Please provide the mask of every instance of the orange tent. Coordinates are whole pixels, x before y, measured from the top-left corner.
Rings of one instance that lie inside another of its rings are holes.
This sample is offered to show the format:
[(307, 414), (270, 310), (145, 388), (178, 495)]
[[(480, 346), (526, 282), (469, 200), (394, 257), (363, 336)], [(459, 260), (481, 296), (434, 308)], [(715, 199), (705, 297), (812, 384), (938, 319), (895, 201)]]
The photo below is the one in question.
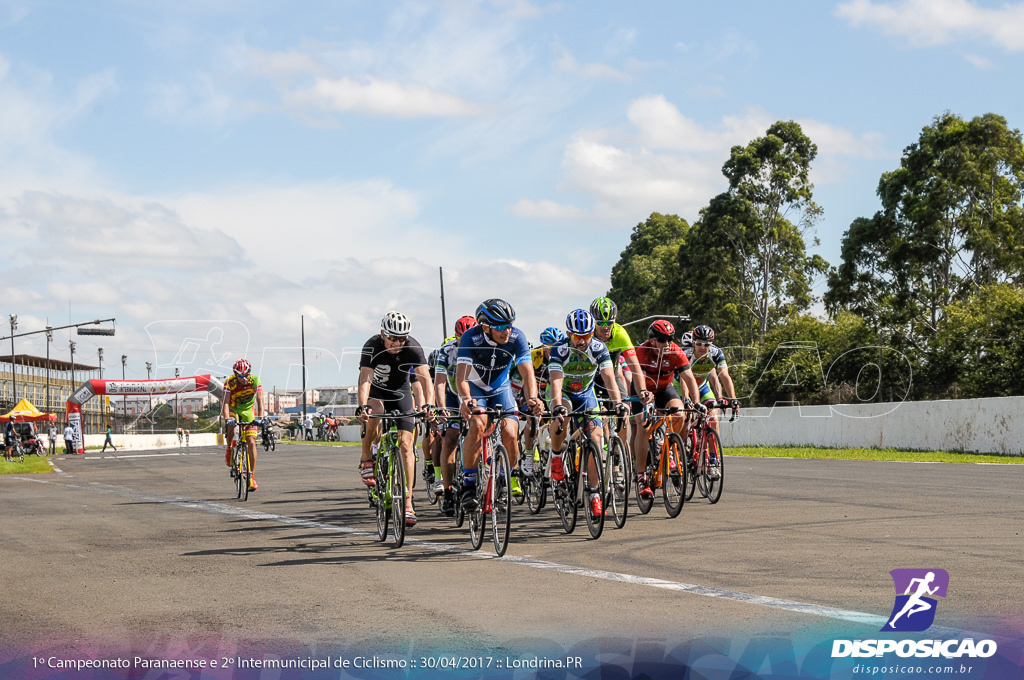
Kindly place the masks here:
[(58, 417), (54, 414), (42, 413), (25, 397), (10, 412), (0, 415), (0, 421), (8, 421), (12, 415), (17, 422), (56, 421)]

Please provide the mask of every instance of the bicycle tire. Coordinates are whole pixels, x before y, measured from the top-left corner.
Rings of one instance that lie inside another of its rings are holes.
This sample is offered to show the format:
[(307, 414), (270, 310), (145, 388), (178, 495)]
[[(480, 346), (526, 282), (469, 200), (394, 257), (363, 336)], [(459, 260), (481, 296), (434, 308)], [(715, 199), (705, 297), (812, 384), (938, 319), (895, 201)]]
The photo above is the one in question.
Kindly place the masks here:
[(686, 461), (687, 475), (687, 479), (685, 501), (691, 501), (698, 484), (697, 463), (697, 457), (699, 454), (698, 437), (696, 431), (691, 430), (684, 439), (684, 456)]
[(552, 494), (563, 528), (567, 534), (572, 534), (576, 526), (578, 518), (578, 509), (577, 502), (578, 498), (577, 471), (575, 467), (575, 459), (577, 446), (574, 442), (570, 442), (562, 453), (563, 465), (566, 477), (562, 481), (552, 481)]
[(476, 507), (468, 512), (468, 521), (470, 533), (471, 545), (474, 550), (479, 550), (483, 543), (486, 524), (486, 515), (483, 511), (483, 501), (478, 487), (477, 500)]
[(406, 471), (400, 450), (394, 449), (390, 452), (392, 472), (390, 479), (391, 491), (391, 510), (392, 532), (396, 547), (401, 547), (404, 543), (406, 533), (405, 510), (409, 492), (406, 486)]
[(652, 489), (652, 495), (648, 498), (644, 498), (640, 493), (640, 487), (639, 478), (635, 477), (634, 487), (636, 492), (637, 505), (641, 514), (648, 514), (653, 507), (654, 501), (654, 482), (658, 459), (658, 450), (654, 448), (654, 437), (648, 438), (648, 454), (646, 466), (644, 472), (648, 482)]
[(630, 457), (621, 438), (614, 434), (609, 440), (605, 479), (607, 490), (605, 501), (606, 507), (611, 509), (613, 521), (616, 528), (621, 528), (625, 525), (628, 513), (629, 492), (632, 476), (631, 472), (632, 468)]
[[(433, 483), (426, 475), (426, 467), (423, 471), (424, 491), (424, 499), (431, 505), (435, 505), (438, 500), (432, 489)], [(436, 480), (436, 475), (440, 472), (436, 467), (434, 472)]]
[(535, 515), (543, 508), (546, 503), (548, 487), (546, 477), (546, 470), (548, 455), (546, 451), (538, 449), (539, 459), (534, 461), (534, 469), (533, 474), (527, 476), (527, 485), (524, 489), (524, 493), (530, 513)]
[(505, 553), (509, 543), (512, 496), (511, 491), (511, 470), (509, 457), (507, 451), (500, 445), (494, 448), (491, 481), (492, 494), (491, 501), (491, 526), (492, 540), (497, 557), (502, 557)]
[(38, 457), (46, 457), (47, 455), (46, 449), (44, 448), (42, 444), (37, 441), (35, 448), (35, 455)]
[(250, 476), (248, 451), (240, 447), (240, 471), (239, 478), (241, 490), (240, 493), (240, 500), (246, 501), (249, 493), (249, 482)]
[[(603, 532), (605, 521), (605, 514), (602, 506), (602, 512), (596, 515), (591, 511), (590, 502), (590, 493), (596, 493), (602, 495), (605, 487), (603, 465), (596, 445), (588, 438), (581, 448), (580, 475), (580, 483), (584, 514), (587, 526), (591, 536), (595, 540), (599, 538)], [(591, 460), (595, 471), (595, 478), (591, 478), (590, 472)]]
[[(704, 451), (706, 456), (703, 477), (706, 490), (706, 496), (710, 504), (715, 504), (720, 500), (723, 488), (724, 476), (724, 458), (719, 437), (716, 431), (709, 428)], [(709, 462), (712, 456), (712, 451), (718, 460), (719, 479), (712, 479), (709, 476)]]
[(662, 484), (663, 497), (666, 510), (670, 518), (678, 517), (684, 505), (687, 475), (686, 474), (686, 466), (682, 456), (685, 446), (681, 437), (676, 432), (668, 432), (666, 436), (666, 458), (663, 466), (665, 470), (663, 475)]
[(386, 540), (388, 531), (388, 523), (390, 516), (389, 496), (387, 486), (389, 475), (387, 457), (383, 451), (378, 451), (375, 463), (375, 485), (377, 501), (376, 506), (377, 531), (378, 541), (382, 542)]

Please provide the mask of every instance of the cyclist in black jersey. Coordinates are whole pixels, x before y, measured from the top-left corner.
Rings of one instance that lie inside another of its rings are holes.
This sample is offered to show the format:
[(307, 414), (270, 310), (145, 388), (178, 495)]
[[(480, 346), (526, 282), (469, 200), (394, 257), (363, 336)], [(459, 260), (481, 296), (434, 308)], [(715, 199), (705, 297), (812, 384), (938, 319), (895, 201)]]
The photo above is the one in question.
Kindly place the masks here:
[[(376, 483), (373, 474), (372, 449), (379, 438), (380, 419), (369, 419), (370, 413), (377, 414), (395, 410), (404, 413), (413, 411), (414, 406), (410, 380), (410, 369), (423, 390), (424, 406), (428, 415), (434, 402), (425, 356), (420, 343), (410, 336), (411, 323), (405, 315), (396, 311), (390, 311), (382, 319), (380, 333), (369, 338), (364, 345), (361, 353), (359, 382), (357, 388), (358, 399), (357, 416), (367, 429), (362, 440), (360, 468), (362, 480), (368, 487)], [(398, 419), (401, 452), (405, 467), (407, 484), (411, 485), (415, 472), (415, 458), (413, 449), (415, 420), (409, 416)], [(405, 512), (406, 526), (413, 526), (417, 522), (409, 492)]]

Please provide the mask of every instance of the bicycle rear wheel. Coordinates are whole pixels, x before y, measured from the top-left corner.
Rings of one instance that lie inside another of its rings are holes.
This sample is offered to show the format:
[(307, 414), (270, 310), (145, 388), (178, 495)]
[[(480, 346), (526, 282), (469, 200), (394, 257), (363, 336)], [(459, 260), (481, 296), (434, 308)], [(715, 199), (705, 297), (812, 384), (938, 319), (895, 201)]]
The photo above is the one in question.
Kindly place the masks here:
[(406, 473), (400, 450), (394, 449), (390, 453), (392, 472), (390, 480), (391, 490), (391, 510), (392, 532), (396, 547), (401, 547), (404, 543), (406, 531), (405, 510), (409, 492), (406, 487)]
[[(604, 471), (602, 462), (595, 444), (589, 438), (583, 443), (580, 465), (580, 483), (582, 490), (583, 508), (588, 529), (593, 539), (599, 538), (604, 530), (605, 516), (603, 506), (600, 513), (594, 513), (591, 504), (591, 493), (597, 493), (599, 499), (603, 495), (604, 487)], [(594, 474), (589, 473), (592, 465), (594, 469)]]
[(609, 441), (605, 480), (607, 489), (605, 501), (606, 508), (610, 509), (616, 528), (622, 528), (626, 522), (628, 511), (628, 500), (632, 477), (632, 467), (630, 458), (621, 439), (613, 435)]
[(470, 533), (471, 545), (474, 550), (479, 550), (483, 543), (486, 520), (486, 515), (483, 510), (484, 500), (478, 484), (477, 500), (476, 507), (471, 510), (466, 511)]
[(530, 513), (537, 514), (544, 506), (546, 502), (548, 488), (546, 474), (545, 475), (548, 457), (547, 451), (539, 450), (539, 460), (534, 460), (534, 470), (533, 474), (527, 476), (524, 491)]
[(687, 479), (685, 463), (682, 456), (685, 448), (682, 438), (676, 432), (668, 432), (666, 438), (666, 460), (664, 464), (665, 472), (663, 476), (662, 485), (664, 504), (669, 517), (674, 518), (680, 514), (683, 506)]
[[(709, 428), (706, 440), (706, 456), (703, 476), (706, 496), (711, 504), (717, 503), (720, 499), (723, 490), (724, 474), (724, 459), (719, 438), (717, 432)], [(719, 474), (718, 479), (712, 479), (710, 475), (711, 467), (710, 460), (717, 460), (717, 470)]]
[(641, 514), (648, 514), (652, 509), (654, 502), (655, 479), (658, 466), (658, 450), (655, 446), (654, 437), (648, 439), (648, 454), (646, 466), (643, 471), (646, 476), (647, 482), (651, 488), (652, 492), (650, 496), (646, 498), (641, 495), (639, 478), (635, 477), (635, 487), (637, 504)]
[(491, 512), (491, 524), (492, 540), (497, 556), (502, 556), (507, 549), (509, 540), (512, 496), (510, 487), (511, 477), (510, 463), (508, 454), (504, 447), (499, 445), (493, 452)]

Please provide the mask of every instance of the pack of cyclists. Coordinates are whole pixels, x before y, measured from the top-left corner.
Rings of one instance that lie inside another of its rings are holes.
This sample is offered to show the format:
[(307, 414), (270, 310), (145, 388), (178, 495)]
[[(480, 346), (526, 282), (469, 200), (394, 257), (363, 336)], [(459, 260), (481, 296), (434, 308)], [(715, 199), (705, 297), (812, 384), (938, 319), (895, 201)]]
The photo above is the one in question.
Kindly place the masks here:
[[(453, 335), (428, 355), (410, 332), (412, 324), (402, 312), (388, 311), (382, 319), (380, 331), (365, 342), (360, 355), (356, 417), (365, 426), (358, 469), (364, 485), (375, 485), (373, 461), (381, 421), (371, 415), (397, 411), (400, 449), (409, 487), (416, 474), (415, 436), (418, 420), (424, 421), (424, 478), (441, 503), (441, 513), (451, 517), (458, 502), (469, 511), (477, 501), (476, 487), (482, 440), (490, 419), (482, 410), (497, 412), (500, 438), (513, 469), (532, 475), (534, 440), (540, 427), (547, 427), (550, 440), (550, 475), (553, 480), (565, 479), (566, 465), (562, 458), (569, 417), (587, 421), (596, 445), (603, 426), (600, 410), (631, 420), (632, 437), (625, 437), (635, 463), (637, 492), (646, 499), (653, 495), (650, 481), (644, 477), (654, 423), (648, 416), (650, 407), (706, 414), (712, 427), (718, 428), (717, 406), (740, 409), (724, 352), (714, 344), (714, 329), (701, 323), (676, 341), (676, 328), (667, 320), (657, 319), (648, 326), (647, 340), (635, 347), (624, 327), (617, 322), (617, 305), (608, 297), (597, 297), (588, 308), (571, 310), (562, 327), (545, 327), (535, 348), (516, 324), (516, 312), (506, 300), (494, 298), (481, 302), (474, 314), (457, 319)], [(226, 385), (223, 416), (235, 415), (255, 466), (255, 428), (247, 425), (262, 415), (261, 386), (246, 360), (240, 359)], [(592, 488), (585, 500), (588, 512), (602, 514), (602, 495)], [(404, 515), (406, 526), (414, 526), (417, 521), (410, 488)], [(670, 427), (680, 432), (688, 425), (689, 418), (672, 418)], [(456, 476), (456, 450), (461, 438), (462, 474)], [(517, 473), (510, 477), (512, 495), (521, 495)], [(709, 473), (715, 479), (718, 460), (711, 460)], [(520, 457), (520, 441), (531, 454)], [(230, 464), (230, 427), (226, 460)]]

